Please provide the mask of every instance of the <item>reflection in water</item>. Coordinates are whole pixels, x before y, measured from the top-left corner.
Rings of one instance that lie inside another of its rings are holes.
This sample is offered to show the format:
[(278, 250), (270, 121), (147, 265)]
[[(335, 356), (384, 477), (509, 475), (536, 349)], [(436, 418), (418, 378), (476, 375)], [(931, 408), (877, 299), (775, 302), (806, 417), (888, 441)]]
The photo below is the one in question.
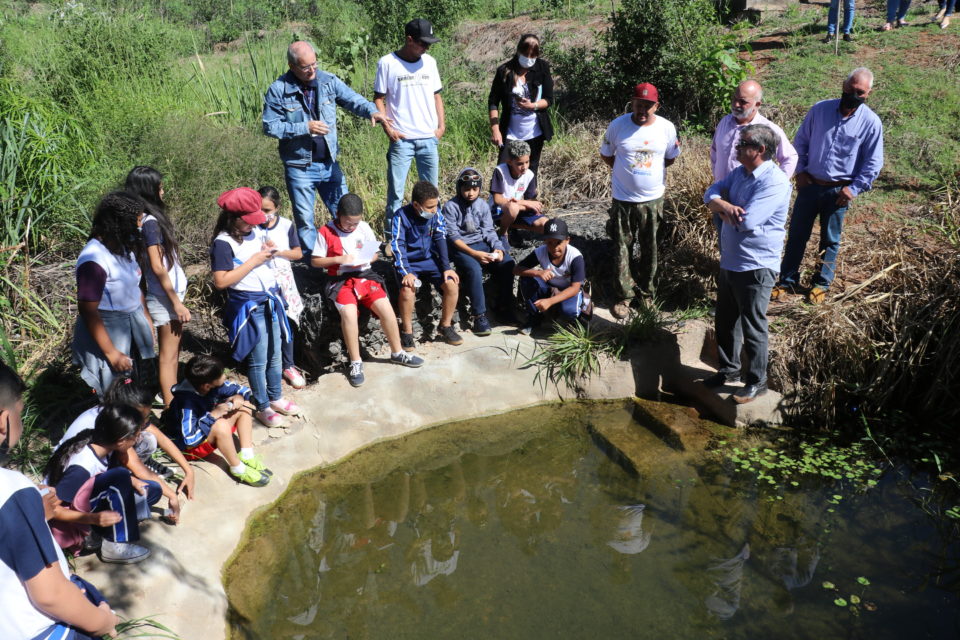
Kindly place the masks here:
[(733, 617), (739, 608), (743, 578), (744, 565), (750, 557), (750, 545), (745, 543), (740, 552), (732, 558), (720, 561), (706, 570), (717, 589), (705, 599), (705, 604), (709, 612), (721, 620), (727, 620)]
[[(585, 414), (536, 408), (537, 420), (513, 431), (498, 425), (498, 442), (449, 436), (451, 444), (435, 455), (405, 456), (391, 448), (343, 481), (334, 473), (303, 477), (270, 511), (255, 518), (246, 545), (226, 571), (235, 638), (295, 640), (326, 638), (696, 638), (898, 638), (914, 629), (895, 615), (908, 610), (927, 625), (926, 637), (936, 638), (956, 620), (956, 595), (934, 587), (918, 592), (932, 549), (956, 565), (956, 545), (923, 528), (907, 499), (890, 490), (843, 501), (849, 515), (827, 511), (833, 487), (785, 493), (775, 501), (769, 489), (741, 482), (718, 464), (683, 459), (682, 464), (658, 464), (632, 477), (595, 448), (580, 426), (587, 420), (630, 420), (629, 409), (601, 405)], [(814, 579), (817, 572), (839, 584), (870, 574), (870, 599), (879, 603), (879, 611), (853, 620)], [(654, 463), (677, 456), (651, 435), (648, 444)], [(802, 616), (803, 625), (783, 625), (783, 615)], [(822, 569), (821, 555), (829, 556), (829, 574)], [(419, 455), (431, 447), (408, 444)], [(869, 553), (847, 553), (863, 546)]]
[(621, 514), (614, 539), (607, 542), (608, 546), (623, 554), (631, 555), (639, 553), (646, 549), (650, 542), (651, 533), (643, 531), (643, 521), (645, 505), (640, 504), (636, 505), (622, 506), (616, 508)]

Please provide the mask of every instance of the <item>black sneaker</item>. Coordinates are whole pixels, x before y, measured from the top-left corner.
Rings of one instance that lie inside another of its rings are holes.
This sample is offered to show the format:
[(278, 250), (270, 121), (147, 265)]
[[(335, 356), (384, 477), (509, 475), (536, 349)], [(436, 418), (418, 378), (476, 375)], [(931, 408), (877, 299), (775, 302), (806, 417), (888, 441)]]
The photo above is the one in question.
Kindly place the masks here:
[(833, 42), (836, 34), (828, 33), (822, 41), (823, 42), (827, 44), (829, 44)]
[(492, 332), (490, 323), (485, 314), (479, 314), (473, 317), (472, 332), (477, 336), (488, 336)]
[(457, 333), (451, 325), (447, 326), (443, 326), (439, 327), (439, 333), (444, 342), (454, 346), (461, 345), (463, 341), (462, 337)]
[(401, 348), (405, 351), (409, 352), (415, 350), (415, 342), (413, 333), (405, 333), (401, 331), (400, 334), (401, 344)]
[(148, 458), (142, 461), (145, 466), (151, 471), (155, 473), (163, 479), (167, 479), (173, 476), (174, 474), (173, 470), (153, 458)]
[(364, 384), (365, 378), (363, 371), (363, 362), (356, 362), (349, 364), (348, 379), (352, 387), (358, 387)]
[(424, 362), (423, 358), (403, 352), (401, 352), (395, 355), (392, 354), (390, 358), (392, 362), (413, 368), (417, 368), (422, 366)]
[(843, 40), (846, 42), (852, 42), (854, 41), (854, 37), (849, 33), (844, 33), (843, 36)]

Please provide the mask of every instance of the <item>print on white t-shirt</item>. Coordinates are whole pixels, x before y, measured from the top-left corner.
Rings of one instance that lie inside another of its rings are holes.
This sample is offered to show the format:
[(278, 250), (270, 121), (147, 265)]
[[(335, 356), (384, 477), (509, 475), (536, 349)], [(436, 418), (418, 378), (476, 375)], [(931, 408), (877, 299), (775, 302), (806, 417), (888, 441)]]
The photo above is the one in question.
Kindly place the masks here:
[(407, 62), (393, 52), (382, 57), (378, 62), (374, 85), (374, 93), (384, 95), (387, 115), (393, 122), (392, 127), (407, 139), (433, 138), (439, 122), (434, 95), (442, 89), (442, 85), (435, 59), (425, 53), (417, 62)]
[(616, 118), (608, 127), (600, 151), (603, 156), (615, 158), (612, 175), (613, 198), (624, 202), (645, 202), (662, 197), (665, 190), (665, 159), (677, 158), (680, 151), (677, 141), (676, 129), (670, 121), (658, 116), (652, 124), (640, 127), (633, 122), (632, 115), (628, 113)]

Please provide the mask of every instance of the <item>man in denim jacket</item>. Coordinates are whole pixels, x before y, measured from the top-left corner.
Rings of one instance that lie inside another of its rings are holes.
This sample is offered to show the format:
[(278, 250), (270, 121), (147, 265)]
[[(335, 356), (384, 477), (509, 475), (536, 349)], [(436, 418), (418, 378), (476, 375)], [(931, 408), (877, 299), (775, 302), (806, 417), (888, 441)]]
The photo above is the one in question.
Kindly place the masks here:
[(317, 234), (314, 218), (315, 192), (319, 193), (331, 215), (335, 214), (338, 201), (348, 191), (344, 176), (336, 160), (338, 151), (336, 124), (336, 105), (340, 106), (357, 116), (370, 119), (373, 125), (386, 120), (374, 104), (355, 92), (337, 77), (318, 69), (316, 52), (310, 42), (298, 41), (289, 46), (287, 54), (289, 71), (272, 83), (265, 96), (262, 120), (264, 133), (279, 140), (279, 154), (285, 166), (285, 180), (291, 202), (299, 238), (305, 254), (312, 252)]

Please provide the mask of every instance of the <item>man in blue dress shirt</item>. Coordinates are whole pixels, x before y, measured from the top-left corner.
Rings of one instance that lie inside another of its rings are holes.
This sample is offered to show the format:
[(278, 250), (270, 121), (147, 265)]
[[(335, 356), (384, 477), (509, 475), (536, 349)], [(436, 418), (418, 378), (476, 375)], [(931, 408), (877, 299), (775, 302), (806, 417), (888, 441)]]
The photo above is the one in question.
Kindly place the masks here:
[(872, 89), (874, 76), (869, 69), (860, 66), (844, 80), (842, 98), (817, 102), (809, 111), (795, 137), (794, 144), (799, 157), (795, 178), (798, 192), (790, 222), (786, 248), (780, 270), (780, 281), (772, 292), (773, 300), (783, 299), (787, 293), (795, 293), (799, 283), (799, 269), (815, 219), (820, 222), (819, 267), (813, 277), (807, 300), (814, 304), (822, 303), (834, 278), (844, 216), (851, 202), (861, 193), (870, 189), (883, 164), (883, 129), (879, 117), (864, 103)]
[(756, 124), (743, 127), (736, 149), (740, 165), (725, 177), (711, 185), (703, 197), (708, 209), (722, 219), (720, 269), (715, 323), (720, 363), (719, 372), (703, 381), (707, 386), (714, 387), (741, 380), (740, 351), (745, 347), (747, 362), (743, 374), (744, 386), (733, 393), (733, 400), (738, 403), (749, 402), (767, 391), (768, 329), (766, 314), (771, 291), (775, 283), (785, 232), (785, 226), (792, 188), (788, 178), (773, 161), (779, 142), (778, 134), (766, 124)]

